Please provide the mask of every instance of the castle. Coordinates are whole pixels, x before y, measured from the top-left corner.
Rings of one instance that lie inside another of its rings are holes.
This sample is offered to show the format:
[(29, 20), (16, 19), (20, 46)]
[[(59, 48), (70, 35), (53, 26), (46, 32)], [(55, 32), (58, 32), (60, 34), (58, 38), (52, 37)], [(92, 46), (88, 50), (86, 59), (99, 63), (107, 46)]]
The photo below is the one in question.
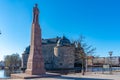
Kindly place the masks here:
[[(70, 69), (74, 68), (75, 58), (74, 48), (73, 43), (72, 45), (69, 39), (67, 39), (64, 35), (63, 37), (59, 37), (48, 39), (42, 39), (42, 53), (44, 61), (45, 67), (45, 69)], [(22, 68), (26, 68), (27, 67), (27, 63), (30, 49), (30, 46), (28, 46), (25, 50), (22, 55)]]

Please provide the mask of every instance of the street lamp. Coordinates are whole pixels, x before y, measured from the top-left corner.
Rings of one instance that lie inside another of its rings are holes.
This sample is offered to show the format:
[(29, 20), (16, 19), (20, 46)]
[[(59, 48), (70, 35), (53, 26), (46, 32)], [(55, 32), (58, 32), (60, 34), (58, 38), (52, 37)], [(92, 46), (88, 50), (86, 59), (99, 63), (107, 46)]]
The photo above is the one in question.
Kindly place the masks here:
[(112, 74), (112, 55), (113, 51), (111, 51), (109, 52), (110, 58), (109, 62), (110, 60), (110, 74)]
[(0, 30), (0, 34), (1, 36), (1, 32)]

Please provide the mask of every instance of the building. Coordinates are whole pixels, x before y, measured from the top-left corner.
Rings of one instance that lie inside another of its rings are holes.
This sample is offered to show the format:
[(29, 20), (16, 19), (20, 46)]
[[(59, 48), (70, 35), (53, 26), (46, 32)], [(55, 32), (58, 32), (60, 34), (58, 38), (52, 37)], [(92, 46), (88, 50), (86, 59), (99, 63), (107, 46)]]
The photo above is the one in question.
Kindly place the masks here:
[(114, 57), (109, 58), (111, 57), (107, 57), (107, 59), (106, 63), (108, 64), (112, 64), (112, 66), (120, 66), (120, 57), (118, 56), (112, 56)]
[(93, 60), (93, 65), (102, 65), (107, 63), (105, 62), (106, 60), (108, 64), (107, 58), (103, 57), (94, 57)]
[[(65, 68), (71, 69), (69, 68), (74, 68), (74, 59), (75, 61), (74, 54), (74, 48), (72, 44), (70, 43), (69, 39), (68, 39), (64, 36), (62, 37), (58, 37), (50, 39), (42, 39), (42, 52), (44, 60), (45, 68), (48, 69), (59, 69), (63, 68), (67, 69)], [(27, 64), (28, 56), (29, 56), (30, 46), (28, 46), (25, 50), (22, 55), (22, 68), (26, 68)]]
[(111, 58), (109, 57), (97, 57), (93, 58), (93, 65), (101, 65), (108, 64), (112, 64), (112, 66), (120, 66), (120, 57), (118, 56), (112, 56)]
[(93, 65), (93, 61), (94, 57), (92, 56), (88, 56), (87, 59), (87, 66), (92, 66)]

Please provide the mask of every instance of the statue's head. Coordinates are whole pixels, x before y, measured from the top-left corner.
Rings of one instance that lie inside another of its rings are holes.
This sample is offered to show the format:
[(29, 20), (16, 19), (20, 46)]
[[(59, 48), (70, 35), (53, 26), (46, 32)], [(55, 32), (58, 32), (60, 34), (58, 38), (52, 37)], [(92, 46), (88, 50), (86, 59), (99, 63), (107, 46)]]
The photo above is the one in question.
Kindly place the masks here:
[(35, 7), (38, 7), (38, 4), (36, 2)]

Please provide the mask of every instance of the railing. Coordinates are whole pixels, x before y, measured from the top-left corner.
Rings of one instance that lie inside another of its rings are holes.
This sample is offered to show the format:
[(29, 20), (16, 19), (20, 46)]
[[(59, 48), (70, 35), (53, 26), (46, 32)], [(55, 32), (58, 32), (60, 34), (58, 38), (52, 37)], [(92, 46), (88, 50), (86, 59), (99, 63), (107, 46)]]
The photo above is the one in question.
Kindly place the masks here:
[[(88, 67), (88, 71), (91, 72), (98, 72), (107, 71), (111, 70), (108, 68), (104, 69), (103, 67)], [(120, 71), (120, 67), (112, 67), (112, 71)]]

